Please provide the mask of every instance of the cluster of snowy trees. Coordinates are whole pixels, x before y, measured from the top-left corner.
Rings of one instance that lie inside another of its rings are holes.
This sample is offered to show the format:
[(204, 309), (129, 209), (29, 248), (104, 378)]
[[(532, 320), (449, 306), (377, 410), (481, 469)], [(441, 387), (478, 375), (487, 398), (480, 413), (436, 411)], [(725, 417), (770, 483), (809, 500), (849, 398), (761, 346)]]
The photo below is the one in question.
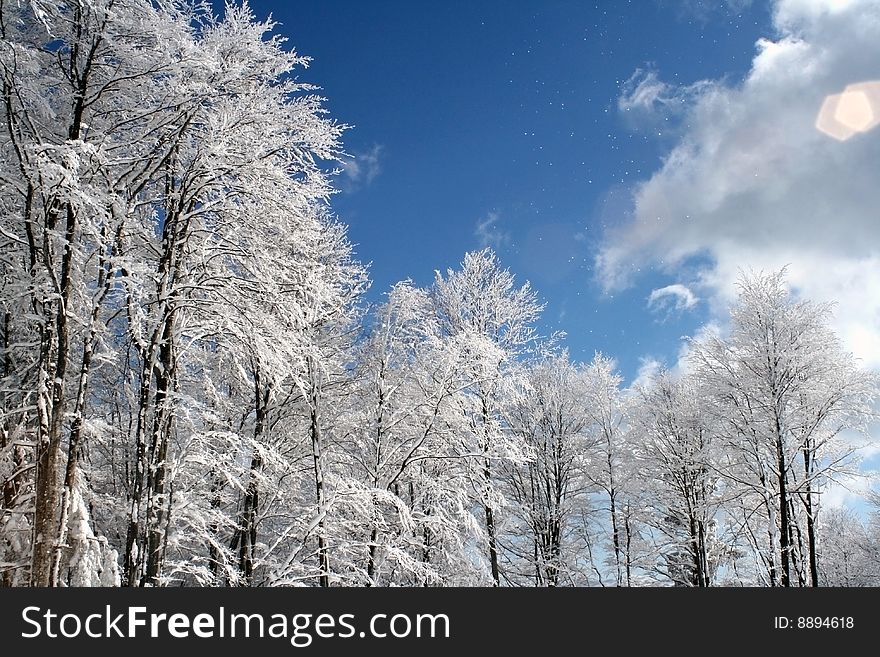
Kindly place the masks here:
[(328, 206), (343, 127), (328, 117), (315, 90), (295, 77), (308, 60), (291, 51), (245, 6), (228, 5), (222, 19), (184, 0), (0, 0), (2, 98), (0, 146), (0, 584), (8, 586), (516, 585), (878, 585), (879, 523), (822, 505), (826, 486), (858, 465), (848, 433), (866, 429), (877, 379), (857, 366), (828, 327), (829, 307), (790, 298), (782, 274), (745, 277), (726, 332), (691, 340), (682, 367), (625, 389), (612, 359), (599, 354), (588, 364), (574, 363), (556, 339), (535, 332), (543, 307), (529, 284), (519, 285), (490, 250), (471, 253), (424, 289), (401, 281), (376, 308), (363, 303), (369, 280)]

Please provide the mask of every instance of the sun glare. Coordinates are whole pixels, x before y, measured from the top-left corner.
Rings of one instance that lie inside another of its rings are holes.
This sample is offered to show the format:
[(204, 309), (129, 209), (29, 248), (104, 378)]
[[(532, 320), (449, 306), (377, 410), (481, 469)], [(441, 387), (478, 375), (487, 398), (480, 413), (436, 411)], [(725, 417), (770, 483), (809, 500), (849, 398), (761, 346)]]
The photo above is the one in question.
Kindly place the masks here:
[(817, 130), (843, 142), (858, 133), (868, 132), (880, 124), (880, 81), (869, 81), (849, 85), (840, 93), (827, 96), (822, 105), (816, 121)]

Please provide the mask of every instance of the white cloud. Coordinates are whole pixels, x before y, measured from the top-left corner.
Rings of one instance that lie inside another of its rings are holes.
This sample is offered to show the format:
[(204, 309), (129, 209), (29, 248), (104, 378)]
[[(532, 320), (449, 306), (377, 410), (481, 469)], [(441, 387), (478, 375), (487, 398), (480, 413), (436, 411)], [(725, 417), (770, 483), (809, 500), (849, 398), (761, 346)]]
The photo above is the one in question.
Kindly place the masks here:
[(847, 508), (856, 509), (864, 505), (864, 501), (873, 489), (875, 478), (870, 475), (857, 474), (859, 475), (842, 475), (827, 484), (821, 494), (820, 505), (826, 508)]
[(649, 118), (662, 119), (684, 112), (690, 102), (705, 90), (711, 83), (704, 81), (684, 86), (670, 84), (661, 80), (657, 71), (650, 67), (644, 69), (639, 67), (623, 85), (618, 100), (618, 109), (631, 117), (635, 126)]
[(623, 86), (621, 95), (618, 100), (618, 108), (622, 111), (628, 111), (633, 109), (652, 110), (657, 104), (666, 105), (672, 101), (674, 94), (670, 92), (671, 86), (660, 80), (656, 71), (652, 70), (645, 70), (638, 68)]
[(653, 309), (668, 308), (671, 306), (676, 310), (684, 310), (692, 308), (697, 304), (699, 300), (689, 288), (682, 284), (674, 284), (652, 290), (648, 298), (648, 307)]
[(500, 213), (495, 211), (490, 211), (485, 217), (477, 221), (474, 232), (479, 241), (480, 247), (491, 247), (496, 250), (510, 241), (510, 235), (501, 229), (499, 225), (501, 217)]
[(343, 191), (350, 193), (370, 184), (381, 172), (381, 158), (384, 146), (375, 145), (365, 152), (354, 153), (343, 161), (342, 172), (343, 177), (342, 184)]
[(652, 382), (659, 372), (664, 368), (664, 364), (660, 361), (650, 356), (644, 356), (640, 358), (639, 367), (635, 378), (629, 387), (632, 391), (640, 388), (647, 388)]
[[(734, 294), (734, 283), (741, 268), (770, 269), (788, 265), (789, 280), (798, 293), (815, 300), (835, 302), (836, 327), (848, 348), (867, 365), (880, 369), (880, 187), (877, 183), (880, 142), (880, 128), (841, 142), (817, 131), (814, 124), (825, 97), (852, 83), (880, 78), (880, 0), (775, 0), (774, 11), (775, 38), (760, 41), (748, 76), (736, 86), (718, 81), (704, 83), (687, 104), (683, 135), (653, 176), (633, 189), (631, 212), (624, 222), (607, 232), (596, 262), (599, 278), (607, 290), (628, 286), (639, 269), (652, 264), (672, 274), (702, 262), (697, 285), (719, 318)], [(630, 93), (627, 102), (653, 106), (670, 91), (656, 87), (657, 77), (637, 94)]]

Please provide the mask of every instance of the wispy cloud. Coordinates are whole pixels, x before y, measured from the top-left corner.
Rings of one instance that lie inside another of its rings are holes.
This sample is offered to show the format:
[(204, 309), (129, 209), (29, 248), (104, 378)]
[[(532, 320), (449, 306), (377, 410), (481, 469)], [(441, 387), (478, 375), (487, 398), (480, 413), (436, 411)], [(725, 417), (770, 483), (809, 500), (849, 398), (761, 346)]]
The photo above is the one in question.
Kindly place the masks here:
[(673, 284), (652, 290), (648, 298), (648, 307), (652, 309), (672, 309), (681, 311), (693, 308), (697, 304), (699, 300), (689, 288), (682, 284)]
[(477, 238), (481, 247), (490, 247), (497, 249), (504, 245), (508, 244), (510, 240), (510, 234), (502, 229), (499, 225), (501, 217), (500, 213), (496, 211), (490, 211), (485, 217), (477, 221), (474, 232), (474, 234)]
[(383, 146), (376, 144), (366, 151), (352, 153), (350, 157), (344, 159), (342, 167), (342, 190), (348, 194), (371, 184), (377, 176), (381, 173)]
[(693, 100), (705, 92), (713, 83), (709, 81), (699, 81), (689, 85), (673, 85), (662, 80), (656, 70), (651, 65), (644, 68), (637, 68), (627, 81), (622, 85), (620, 95), (617, 102), (619, 111), (636, 127), (648, 120), (658, 121), (665, 120), (683, 113), (687, 110)]

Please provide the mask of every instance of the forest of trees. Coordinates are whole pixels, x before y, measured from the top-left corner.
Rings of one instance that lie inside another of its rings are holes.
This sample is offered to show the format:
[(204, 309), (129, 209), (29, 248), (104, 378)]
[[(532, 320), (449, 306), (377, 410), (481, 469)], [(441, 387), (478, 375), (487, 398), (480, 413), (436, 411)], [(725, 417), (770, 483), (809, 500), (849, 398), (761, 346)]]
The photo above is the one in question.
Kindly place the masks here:
[(689, 340), (681, 363), (627, 387), (607, 354), (573, 363), (558, 337), (538, 334), (542, 303), (528, 283), (520, 284), (489, 249), (470, 253), (424, 288), (400, 281), (374, 306), (364, 300), (370, 282), (330, 204), (344, 127), (328, 116), (316, 89), (295, 79), (307, 64), (246, 7), (228, 5), (222, 19), (186, 0), (0, 1), (2, 95), (0, 156), (0, 582), (5, 586), (493, 586), (755, 586), (880, 585), (880, 519), (839, 509), (822, 503), (829, 484), (859, 470), (855, 436), (873, 421), (877, 376), (859, 367), (830, 328), (831, 307), (790, 296), (783, 272), (744, 274), (724, 331)]

